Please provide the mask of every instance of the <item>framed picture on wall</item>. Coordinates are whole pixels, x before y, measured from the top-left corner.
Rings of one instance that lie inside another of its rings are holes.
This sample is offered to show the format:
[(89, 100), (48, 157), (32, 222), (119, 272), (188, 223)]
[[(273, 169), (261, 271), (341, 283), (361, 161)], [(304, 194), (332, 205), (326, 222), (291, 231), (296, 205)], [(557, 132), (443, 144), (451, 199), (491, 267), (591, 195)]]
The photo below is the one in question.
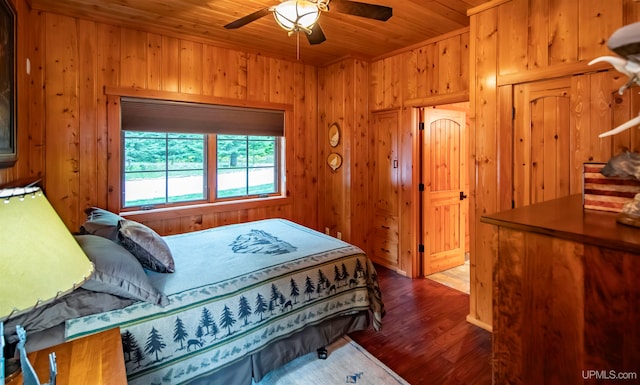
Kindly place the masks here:
[(16, 112), (16, 14), (9, 0), (0, 0), (0, 168), (9, 167), (13, 165), (17, 159)]

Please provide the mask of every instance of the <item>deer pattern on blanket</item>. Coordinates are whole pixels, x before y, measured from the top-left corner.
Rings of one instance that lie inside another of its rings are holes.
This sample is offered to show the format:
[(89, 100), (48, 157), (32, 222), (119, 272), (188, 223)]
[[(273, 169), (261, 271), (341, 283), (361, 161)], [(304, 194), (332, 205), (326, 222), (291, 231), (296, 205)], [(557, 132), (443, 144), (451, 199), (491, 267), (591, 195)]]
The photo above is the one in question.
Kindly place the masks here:
[[(363, 254), (350, 254), (321, 265), (310, 265), (303, 268), (291, 268), (294, 274), (284, 274), (263, 284), (250, 284), (252, 277), (237, 277), (237, 282), (247, 286), (239, 291), (237, 286), (231, 291), (234, 295), (222, 294), (233, 284), (226, 282), (178, 296), (171, 296), (175, 310), (167, 310), (164, 317), (154, 316), (150, 309), (147, 316), (125, 319), (113, 319), (109, 322), (121, 325), (122, 342), (129, 384), (157, 382), (168, 375), (172, 378), (171, 382), (181, 382), (213, 370), (259, 349), (272, 340), (299, 330), (310, 322), (315, 323), (323, 319), (347, 312), (368, 309), (384, 312), (382, 303), (371, 303), (380, 299), (375, 270), (370, 261)], [(84, 323), (106, 322), (110, 317), (96, 317)], [(177, 303), (186, 300), (201, 303), (197, 306)], [(220, 293), (201, 300), (198, 295)], [(124, 312), (112, 314), (111, 318), (129, 313), (126, 308)], [(101, 323), (92, 327), (106, 327)], [(298, 265), (301, 261), (290, 262)]]
[[(190, 321), (183, 321), (184, 317), (176, 316), (173, 328), (173, 334), (167, 337), (172, 339), (174, 348), (170, 349), (159, 331), (150, 324), (151, 330), (147, 335), (145, 343), (141, 347), (132, 331), (126, 328), (122, 334), (122, 340), (126, 366), (130, 369), (143, 369), (174, 358), (175, 353), (181, 351), (192, 352), (211, 345), (242, 332), (244, 327), (253, 327), (260, 323), (268, 323), (272, 317), (276, 317), (297, 307), (303, 307), (321, 297), (334, 295), (339, 291), (352, 289), (365, 283), (365, 268), (358, 257), (351, 273), (345, 261), (330, 268), (318, 269), (315, 277), (308, 275), (301, 281), (292, 277), (287, 279), (284, 288), (280, 280), (262, 288), (269, 291), (256, 292), (254, 299), (241, 294), (237, 300), (237, 305), (226, 302), (217, 316), (206, 305), (199, 309), (199, 317), (190, 317)], [(288, 326), (296, 326), (332, 307), (345, 306), (348, 298), (335, 303), (327, 303), (326, 309), (319, 309), (309, 313), (302, 313), (297, 317), (288, 321)], [(235, 349), (230, 354), (240, 353), (244, 349), (249, 349), (254, 343), (258, 344), (276, 332), (284, 330), (284, 326), (277, 326), (266, 329), (262, 336)], [(180, 381), (182, 376), (190, 373), (189, 369), (185, 371), (177, 371), (174, 375), (174, 380)], [(210, 358), (210, 363), (215, 363), (219, 357)]]
[[(293, 278), (289, 279), (288, 297), (275, 283), (271, 284), (269, 293), (258, 293), (252, 306), (250, 300), (243, 296), (239, 297), (236, 316), (229, 306), (224, 305), (217, 324), (215, 317), (207, 307), (202, 307), (198, 325), (192, 332), (196, 339), (188, 339), (190, 335), (183, 321), (179, 316), (175, 318), (172, 341), (181, 345), (175, 349), (180, 350), (185, 349), (184, 341), (187, 340), (186, 352), (203, 347), (204, 336), (213, 336), (214, 340), (219, 338), (227, 329), (227, 337), (233, 333), (232, 328), (236, 322), (241, 321), (240, 326), (248, 326), (252, 317), (260, 317), (258, 322), (262, 322), (270, 317), (293, 309), (294, 304), (300, 304), (312, 301), (314, 296), (332, 295), (336, 293), (336, 286), (353, 288), (365, 274), (365, 270), (359, 259), (356, 259), (355, 267), (352, 276), (343, 262), (340, 268), (334, 264), (334, 285), (320, 268), (315, 281), (307, 275), (301, 292), (300, 284)], [(122, 340), (126, 363), (134, 360), (137, 366), (145, 357), (144, 353), (154, 353), (155, 362), (159, 361), (158, 355), (166, 346), (155, 328), (153, 328), (142, 351), (135, 338), (129, 330), (122, 333)], [(305, 298), (299, 299), (300, 295)]]

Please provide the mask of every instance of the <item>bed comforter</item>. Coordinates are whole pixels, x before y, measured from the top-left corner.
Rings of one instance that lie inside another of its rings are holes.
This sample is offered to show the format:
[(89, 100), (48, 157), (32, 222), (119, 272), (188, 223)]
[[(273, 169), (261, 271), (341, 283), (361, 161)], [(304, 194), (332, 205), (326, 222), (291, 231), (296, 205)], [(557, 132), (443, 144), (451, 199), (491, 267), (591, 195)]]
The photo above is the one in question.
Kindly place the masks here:
[(170, 303), (166, 308), (140, 301), (125, 308), (66, 321), (65, 339), (71, 339), (117, 326), (121, 328), (129, 384), (166, 384), (183, 383), (209, 374), (262, 349), (270, 343), (328, 319), (365, 310), (371, 310), (374, 329), (379, 329), (384, 309), (374, 267), (362, 251), (357, 247), (286, 220), (271, 219), (164, 237), (174, 256), (177, 271), (172, 274), (149, 273), (155, 286), (169, 296)]

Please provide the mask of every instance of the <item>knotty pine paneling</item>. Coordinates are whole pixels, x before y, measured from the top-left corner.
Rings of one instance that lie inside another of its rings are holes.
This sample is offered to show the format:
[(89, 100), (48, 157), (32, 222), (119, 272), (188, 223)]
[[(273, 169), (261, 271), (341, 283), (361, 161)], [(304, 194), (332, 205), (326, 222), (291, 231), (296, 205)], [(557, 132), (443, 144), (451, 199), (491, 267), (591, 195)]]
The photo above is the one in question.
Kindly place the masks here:
[(349, 103), (353, 107), (353, 111), (349, 153), (352, 161), (350, 170), (351, 180), (349, 184), (351, 191), (352, 210), (351, 227), (351, 241), (366, 250), (368, 243), (367, 228), (370, 222), (367, 215), (370, 211), (369, 192), (370, 187), (368, 183), (369, 171), (368, 165), (369, 143), (368, 93), (369, 81), (369, 64), (361, 60), (353, 60), (353, 79), (348, 84), (354, 91)]
[(640, 5), (637, 1), (633, 0), (623, 0), (623, 23), (626, 25), (634, 22), (640, 20)]
[(417, 247), (422, 238), (419, 222), (420, 215), (418, 202), (420, 193), (417, 187), (420, 182), (419, 167), (413, 167), (420, 161), (420, 138), (418, 126), (418, 115), (415, 108), (404, 106), (400, 112), (400, 123), (398, 135), (399, 139), (399, 151), (398, 155), (399, 165), (399, 192), (400, 196), (399, 219), (399, 268), (398, 272), (410, 277), (416, 277), (422, 273), (420, 257)]
[[(542, 103), (542, 108), (531, 121), (537, 126), (546, 125), (553, 109), (561, 114), (552, 118), (568, 121), (569, 157), (555, 151), (552, 146), (543, 148), (537, 157), (551, 158), (563, 171), (549, 178), (551, 167), (544, 164), (545, 172), (536, 192), (540, 197), (566, 195), (567, 166), (569, 168), (569, 194), (581, 193), (581, 165), (587, 161), (605, 161), (623, 148), (637, 148), (637, 133), (630, 133), (618, 138), (598, 139), (599, 134), (627, 120), (638, 112), (637, 98), (628, 91), (621, 97), (614, 94), (623, 79), (613, 70), (599, 72), (586, 66), (586, 62), (598, 56), (612, 54), (606, 47), (606, 40), (620, 26), (640, 20), (640, 3), (630, 0), (616, 0), (611, 2), (559, 0), (550, 2), (545, 0), (502, 0), (489, 3), (470, 11), (471, 72), (470, 81), (473, 137), (469, 140), (476, 143), (469, 149), (475, 164), (475, 180), (471, 180), (475, 190), (475, 218), (471, 224), (471, 291), (469, 320), (487, 327), (491, 327), (491, 279), (493, 271), (491, 264), (497, 250), (495, 229), (478, 222), (479, 216), (508, 209), (510, 200), (525, 193), (522, 183), (511, 180), (515, 162), (509, 162), (512, 156), (523, 156), (502, 142), (512, 135), (513, 126), (510, 117), (516, 101), (513, 94), (522, 83), (566, 77), (569, 85), (569, 107)], [(526, 183), (535, 183), (532, 173)], [(566, 131), (558, 136), (568, 136)]]
[(461, 34), (442, 40), (437, 43), (438, 51), (438, 77), (437, 90), (439, 94), (455, 92), (467, 89), (468, 85), (468, 73), (463, 76), (464, 67), (462, 63), (468, 63), (468, 52), (461, 38)]
[[(350, 209), (350, 201), (348, 197), (348, 189), (344, 188), (349, 176), (346, 172), (350, 160), (343, 150), (347, 147), (348, 121), (351, 117), (345, 110), (345, 100), (348, 90), (344, 90), (345, 78), (348, 73), (348, 62), (344, 61), (326, 67), (319, 70), (318, 79), (319, 114), (317, 138), (319, 159), (318, 164), (319, 169), (318, 178), (319, 191), (318, 204), (319, 223), (322, 230), (334, 236), (340, 231), (345, 237), (345, 229), (350, 229), (350, 216), (346, 214)], [(332, 123), (337, 123), (340, 127), (340, 141), (336, 147), (331, 147), (328, 142), (328, 129)], [(332, 151), (338, 153), (342, 158), (342, 166), (336, 170), (332, 170), (327, 164), (327, 158)]]
[(548, 49), (547, 56), (549, 65), (552, 66), (570, 62), (578, 56), (578, 24), (581, 20), (575, 17), (574, 8), (576, 2), (569, 0), (563, 0), (561, 1), (550, 1), (548, 5), (548, 10), (549, 24), (547, 28), (548, 34), (547, 38), (548, 44)]
[(508, 47), (508, 49), (501, 49), (497, 51), (500, 73), (514, 73), (527, 70), (528, 66), (528, 25), (522, 21), (527, 19), (528, 15), (528, 0), (512, 0), (496, 8), (498, 13), (497, 18), (498, 25), (496, 29), (503, 30), (509, 30), (511, 33), (503, 34), (497, 34), (498, 44), (499, 47)]
[[(162, 36), (162, 44), (160, 52), (161, 56), (157, 62), (162, 65), (158, 73), (160, 86), (160, 90), (178, 92), (180, 88), (180, 77), (179, 50), (180, 40), (172, 37)], [(202, 87), (206, 95), (207, 86), (214, 84), (222, 84), (218, 80), (210, 83), (206, 76), (207, 63), (206, 62), (203, 77), (204, 86)], [(236, 71), (230, 71), (231, 74), (236, 74), (243, 76)], [(149, 34), (150, 39), (157, 35)], [(209, 52), (208, 47), (205, 47), (205, 52)], [(240, 54), (235, 52), (229, 52), (229, 54)], [(221, 96), (229, 94), (223, 92)]]
[[(31, 92), (35, 91), (41, 91), (41, 85), (45, 75), (43, 66), (44, 58), (44, 53), (41, 42), (44, 37), (44, 25), (33, 22), (37, 16), (30, 13), (22, 1), (16, 2), (18, 15), (25, 14), (26, 18), (18, 17), (18, 33), (19, 37), (28, 27), (30, 34), (23, 40), (18, 39), (18, 62), (17, 71), (18, 101), (18, 148), (17, 177), (21, 178), (30, 177), (42, 178), (45, 161), (45, 123), (41, 113), (35, 113), (43, 110), (45, 105), (45, 97), (43, 92)], [(27, 56), (30, 60), (30, 73), (27, 77), (25, 66), (19, 64), (25, 63)]]
[[(121, 65), (120, 66), (120, 81), (119, 86), (130, 87), (147, 88), (147, 32), (123, 28), (120, 29), (121, 39), (119, 44)], [(180, 58), (179, 52), (175, 55)]]
[(637, 130), (629, 130), (625, 133), (603, 138), (598, 138), (599, 134), (609, 130), (637, 115), (640, 108), (640, 99), (636, 96), (638, 87), (629, 88), (622, 96), (618, 94), (618, 89), (627, 81), (625, 77), (614, 71), (592, 73), (572, 77), (570, 94), (571, 98), (570, 115), (571, 150), (570, 169), (570, 194), (582, 193), (582, 165), (586, 162), (606, 162), (613, 156), (626, 149), (637, 149)]
[[(476, 71), (471, 80), (474, 91), (471, 99), (472, 123), (475, 127), (472, 131), (475, 135), (475, 149), (470, 149), (471, 159), (475, 164), (475, 178), (472, 182), (475, 198), (475, 207), (470, 207), (470, 211), (474, 211), (474, 217), (477, 222), (483, 214), (500, 211), (500, 198), (497, 192), (501, 191), (498, 173), (500, 167), (498, 150), (500, 146), (497, 141), (500, 132), (496, 123), (498, 114), (497, 107), (496, 71), (498, 63), (498, 9), (492, 8), (471, 17), (471, 39), (475, 40), (476, 50), (471, 56), (472, 66)], [(497, 234), (494, 228), (478, 223), (471, 225), (471, 240), (475, 247), (471, 247), (470, 264), (470, 321), (483, 325), (491, 325), (492, 315), (491, 301), (492, 295), (491, 280), (486, 280), (486, 276), (491, 277), (492, 263), (497, 247)]]
[[(396, 78), (392, 76), (394, 70), (402, 75), (401, 89), (403, 101), (433, 97), (439, 95), (467, 91), (469, 86), (469, 29), (463, 29), (446, 37), (415, 48), (407, 52), (393, 56), (396, 61), (385, 59), (372, 63), (372, 109), (385, 109), (399, 106), (393, 95), (396, 85)], [(400, 65), (399, 69), (393, 66)]]
[(580, 1), (566, 0), (549, 1), (545, 0), (511, 0), (503, 3), (496, 7), (499, 13), (497, 31), (509, 31), (509, 33), (498, 33), (499, 45), (502, 49), (498, 50), (499, 62), (499, 74), (504, 75), (590, 60), (599, 56), (611, 54), (606, 47), (607, 38), (618, 28), (623, 25), (623, 0), (604, 2), (597, 0)]
[(45, 30), (45, 85), (44, 89), (46, 100), (45, 106), (46, 144), (45, 191), (50, 202), (70, 229), (78, 229), (81, 223), (82, 208), (80, 204), (80, 149), (81, 136), (79, 114), (80, 107), (79, 88), (79, 57), (78, 53), (79, 35), (77, 19), (51, 14), (44, 14), (42, 18)]
[[(366, 250), (367, 244), (367, 227), (370, 222), (368, 210), (368, 133), (369, 127), (368, 110), (369, 64), (355, 59), (347, 59), (320, 69), (318, 74), (319, 116), (317, 141), (318, 145), (319, 191), (318, 204), (319, 226), (324, 232), (328, 227), (330, 235), (336, 237), (341, 232), (342, 238)], [(340, 141), (336, 147), (331, 147), (329, 143), (328, 130), (332, 123), (337, 123), (340, 128)], [(342, 158), (342, 166), (336, 170), (332, 170), (327, 163), (327, 156), (333, 152), (338, 153)]]
[(614, 31), (623, 25), (623, 0), (610, 0), (606, 1), (594, 0), (585, 0), (577, 3), (578, 37), (578, 60), (584, 60), (588, 61), (599, 56), (612, 54), (606, 46), (606, 41)]
[[(529, 8), (528, 17), (524, 20), (528, 20), (528, 23), (523, 23), (521, 18), (520, 24), (525, 27), (527, 32), (526, 36), (527, 46), (527, 55), (528, 69), (536, 69), (548, 66), (549, 58), (548, 46), (550, 38), (548, 28), (549, 6), (549, 1), (541, 1), (535, 0), (529, 2)], [(577, 3), (574, 2), (574, 7), (577, 7)], [(516, 7), (522, 7), (520, 3)], [(503, 50), (508, 52), (510, 50)]]
[(315, 139), (318, 135), (318, 106), (319, 102), (318, 91), (318, 72), (314, 67), (294, 65), (295, 72), (294, 111), (296, 111), (292, 137), (295, 145), (294, 151), (293, 164), (287, 167), (292, 172), (291, 179), (296, 182), (295, 189), (291, 189), (288, 195), (296, 194), (295, 205), (296, 217), (298, 222), (308, 227), (322, 229), (319, 225), (319, 206), (318, 197), (320, 193), (318, 181), (319, 166), (324, 160), (318, 156), (318, 146)]
[(287, 186), (289, 199), (287, 203), (253, 208), (244, 206), (239, 211), (230, 206), (229, 213), (221, 212), (156, 219), (146, 216), (143, 221), (165, 235), (242, 221), (275, 217), (288, 218), (313, 228), (317, 227), (317, 82), (317, 70), (314, 66), (221, 48), (186, 39), (180, 39), (47, 12), (30, 11), (23, 0), (16, 0), (19, 10), (20, 64), (28, 57), (31, 61), (31, 74), (27, 76), (24, 65), (19, 65), (20, 125), (19, 131), (20, 159), (15, 167), (0, 171), (0, 184), (31, 176), (45, 175), (45, 192), (54, 207), (70, 230), (76, 231), (84, 219), (83, 208), (90, 206), (108, 207), (109, 195), (114, 193), (108, 183), (109, 174), (118, 170), (108, 170), (108, 142), (106, 97), (103, 92), (104, 87), (135, 87), (144, 90), (169, 91), (250, 101), (289, 104), (293, 106), (293, 116), (286, 121), (288, 158)]
[[(121, 33), (120, 28), (103, 24), (96, 24), (97, 42), (101, 43), (95, 47), (96, 65), (95, 81), (96, 89), (95, 93), (96, 99), (96, 155), (94, 155), (97, 169), (96, 175), (97, 191), (93, 199), (96, 199), (90, 204), (100, 207), (107, 207), (109, 186), (107, 182), (109, 170), (107, 166), (108, 156), (97, 154), (108, 154), (107, 148), (108, 144), (107, 109), (107, 99), (99, 85), (120, 84), (121, 69), (121, 53), (120, 49)], [(84, 199), (91, 200), (91, 196)]]
[(81, 20), (77, 22), (79, 39), (78, 50), (79, 64), (78, 68), (79, 92), (79, 127), (85, 128), (81, 133), (83, 140), (79, 141), (79, 196), (84, 200), (79, 202), (79, 206), (91, 205), (98, 195), (99, 183), (99, 174), (98, 159), (94, 154), (99, 153), (100, 141), (98, 135), (97, 112), (97, 103), (99, 91), (96, 86), (97, 66), (97, 58), (94, 53), (98, 43), (96, 25), (91, 22)]
[(402, 105), (402, 93), (403, 84), (402, 80), (404, 57), (406, 55), (400, 54), (374, 61), (371, 65), (370, 78), (371, 76), (370, 99), (370, 103), (373, 110), (396, 108)]
[(179, 57), (180, 59), (180, 92), (190, 94), (202, 95), (203, 81), (203, 44), (189, 41), (181, 40)]
[(468, 100), (470, 64), (468, 59), (470, 46), (469, 28), (464, 28), (437, 39), (433, 39), (401, 52), (371, 62), (369, 68), (369, 107), (371, 112), (395, 109), (401, 109), (398, 158), (400, 171), (398, 188), (400, 195), (399, 242), (399, 255), (398, 272), (407, 276), (416, 277), (421, 274), (420, 261), (417, 245), (421, 242), (419, 228), (419, 198), (418, 184), (420, 180), (419, 169), (415, 164), (420, 164), (418, 123), (416, 109), (411, 107), (445, 104), (455, 102), (464, 102)]
[[(203, 94), (220, 97), (231, 97), (237, 99), (246, 99), (247, 95), (247, 54), (243, 52), (233, 51), (226, 49), (210, 46), (204, 46), (204, 53), (203, 82)], [(233, 66), (239, 70), (234, 71), (229, 71), (227, 66)]]

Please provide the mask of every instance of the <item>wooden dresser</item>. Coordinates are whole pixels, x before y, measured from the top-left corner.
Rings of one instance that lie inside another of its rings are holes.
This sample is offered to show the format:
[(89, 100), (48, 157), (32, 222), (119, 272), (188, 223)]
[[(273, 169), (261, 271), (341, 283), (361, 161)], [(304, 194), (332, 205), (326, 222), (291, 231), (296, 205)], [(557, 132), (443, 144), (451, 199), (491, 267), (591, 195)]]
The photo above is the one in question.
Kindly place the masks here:
[(617, 214), (583, 209), (581, 195), (563, 198), (482, 217), (482, 222), (498, 226), (497, 252), (493, 267), (493, 358), (494, 384), (561, 384), (565, 385), (589, 383), (640, 383), (640, 229), (617, 224), (615, 218)]

